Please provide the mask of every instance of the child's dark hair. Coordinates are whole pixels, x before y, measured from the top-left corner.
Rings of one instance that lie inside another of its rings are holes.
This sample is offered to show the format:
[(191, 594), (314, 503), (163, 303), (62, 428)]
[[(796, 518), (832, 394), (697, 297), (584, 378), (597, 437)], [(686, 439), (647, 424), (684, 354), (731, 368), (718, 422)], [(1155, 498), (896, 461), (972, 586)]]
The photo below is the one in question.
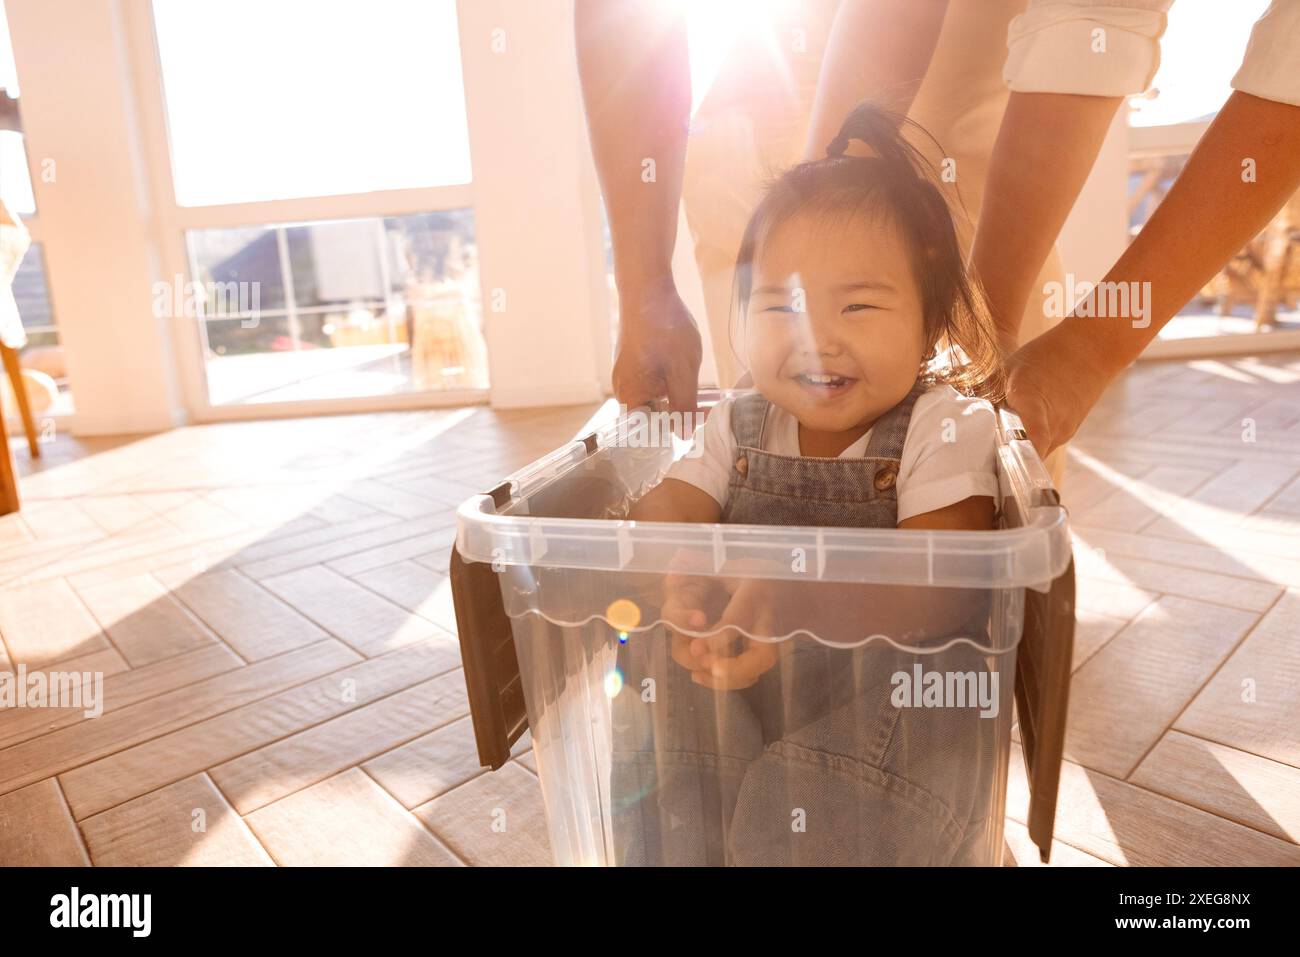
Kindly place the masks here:
[[(865, 102), (849, 115), (822, 159), (800, 163), (777, 177), (753, 213), (741, 244), (736, 267), (736, 289), (741, 319), (746, 313), (752, 287), (754, 257), (759, 244), (781, 224), (796, 215), (809, 213), (848, 220), (861, 215), (884, 215), (904, 239), (921, 296), (925, 336), (923, 368), (940, 354), (947, 352), (947, 369), (920, 373), (930, 380), (946, 382), (965, 394), (1000, 400), (1004, 389), (1003, 367), (996, 330), (976, 281), (968, 274), (950, 208), (938, 186), (933, 166), (902, 132), (908, 126), (928, 136), (917, 124)], [(876, 155), (868, 157), (845, 154), (850, 139), (862, 140)]]

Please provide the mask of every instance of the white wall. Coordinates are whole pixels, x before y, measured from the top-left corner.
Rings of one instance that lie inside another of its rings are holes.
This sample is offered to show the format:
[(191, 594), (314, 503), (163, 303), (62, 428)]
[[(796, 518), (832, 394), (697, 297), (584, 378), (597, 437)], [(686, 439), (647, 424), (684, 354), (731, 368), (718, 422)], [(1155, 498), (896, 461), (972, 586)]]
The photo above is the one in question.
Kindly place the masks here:
[[(598, 187), (590, 163), (576, 67), (571, 0), (460, 0), (459, 8), (474, 186), (474, 199), (493, 405), (502, 407), (592, 402), (605, 394), (597, 348), (608, 349), (608, 310), (603, 291)], [(506, 307), (500, 314), (491, 311), (494, 290), (504, 291)], [(494, 29), (505, 42), (504, 52), (490, 52)]]
[(151, 292), (159, 261), (143, 153), (118, 0), (5, 0), (21, 91), (21, 107), (51, 298), (78, 412), (73, 429), (81, 435), (153, 431), (171, 427), (181, 416), (166, 324), (153, 315)]

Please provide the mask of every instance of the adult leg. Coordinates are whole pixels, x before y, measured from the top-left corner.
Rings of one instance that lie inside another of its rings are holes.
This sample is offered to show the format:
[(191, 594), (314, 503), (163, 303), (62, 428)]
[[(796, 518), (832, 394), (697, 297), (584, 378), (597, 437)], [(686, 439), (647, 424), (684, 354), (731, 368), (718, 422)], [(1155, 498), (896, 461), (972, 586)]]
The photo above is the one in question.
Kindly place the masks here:
[(768, 182), (800, 160), (825, 46), (838, 0), (784, 0), (771, 6), (771, 19), (741, 33), (692, 121), (683, 186), (683, 203), (701, 278), (720, 387), (732, 387), (747, 367), (739, 353), (738, 317), (733, 315), (734, 266), (746, 225)]

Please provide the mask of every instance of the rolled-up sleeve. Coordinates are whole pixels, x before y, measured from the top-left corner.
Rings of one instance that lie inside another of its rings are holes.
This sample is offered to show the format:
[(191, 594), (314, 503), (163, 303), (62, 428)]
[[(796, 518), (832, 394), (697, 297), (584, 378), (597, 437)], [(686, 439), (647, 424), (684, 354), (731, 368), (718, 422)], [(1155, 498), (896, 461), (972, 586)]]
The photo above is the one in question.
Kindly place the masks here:
[(1031, 0), (1025, 12), (1013, 19), (1008, 28), (1008, 49), (1003, 78), (1012, 92), (1058, 93), (1103, 96), (1122, 96), (1140, 93), (1150, 86), (1160, 62), (1160, 38), (1167, 24), (1167, 13), (1174, 0)]
[(1289, 104), (1300, 106), (1300, 0), (1274, 0), (1254, 26), (1241, 67), (1232, 80), (1232, 89), (1259, 97)]

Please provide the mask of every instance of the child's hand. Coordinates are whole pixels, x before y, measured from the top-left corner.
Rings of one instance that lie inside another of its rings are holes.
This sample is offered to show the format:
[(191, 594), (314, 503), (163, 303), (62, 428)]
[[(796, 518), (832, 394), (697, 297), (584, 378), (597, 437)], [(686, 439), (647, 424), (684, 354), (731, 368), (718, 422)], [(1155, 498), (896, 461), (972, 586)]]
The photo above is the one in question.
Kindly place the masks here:
[[(720, 590), (720, 583), (705, 576), (670, 573), (663, 578), (664, 596), (661, 613), (665, 621), (676, 627), (699, 632), (706, 627), (709, 617), (706, 607), (717, 604), (717, 594)], [(672, 657), (681, 666), (694, 672), (705, 666), (689, 651), (693, 640), (669, 628), (672, 641)]]
[[(796, 628), (805, 582), (783, 582), (765, 578), (718, 578), (706, 573), (671, 572), (664, 576), (664, 597), (661, 614), (670, 627), (673, 660), (691, 672), (694, 683), (717, 690), (739, 690), (754, 684), (794, 647), (792, 641), (773, 642), (751, 639), (746, 633), (764, 638), (788, 633)], [(745, 560), (736, 570), (770, 571), (767, 563)], [(671, 626), (691, 632), (711, 632), (703, 638), (678, 634)], [(697, 567), (699, 556), (690, 556)]]
[(760, 580), (720, 579), (708, 576), (671, 573), (664, 577), (664, 601), (661, 614), (665, 621), (681, 629), (697, 632), (709, 629), (711, 620), (719, 633), (703, 638), (693, 638), (669, 629), (672, 640), (671, 653), (674, 661), (691, 672), (694, 683), (717, 690), (737, 690), (751, 685), (777, 661), (776, 645), (751, 641), (735, 630), (752, 626), (746, 613), (763, 607), (756, 599)]
[(765, 637), (784, 632), (776, 630), (775, 608), (770, 600), (773, 582), (760, 579), (724, 579), (723, 584), (731, 597), (716, 624), (720, 633), (691, 641), (685, 655), (699, 664), (693, 669), (692, 681), (715, 690), (739, 690), (753, 685), (792, 649), (791, 641), (774, 642), (751, 639), (742, 631)]

